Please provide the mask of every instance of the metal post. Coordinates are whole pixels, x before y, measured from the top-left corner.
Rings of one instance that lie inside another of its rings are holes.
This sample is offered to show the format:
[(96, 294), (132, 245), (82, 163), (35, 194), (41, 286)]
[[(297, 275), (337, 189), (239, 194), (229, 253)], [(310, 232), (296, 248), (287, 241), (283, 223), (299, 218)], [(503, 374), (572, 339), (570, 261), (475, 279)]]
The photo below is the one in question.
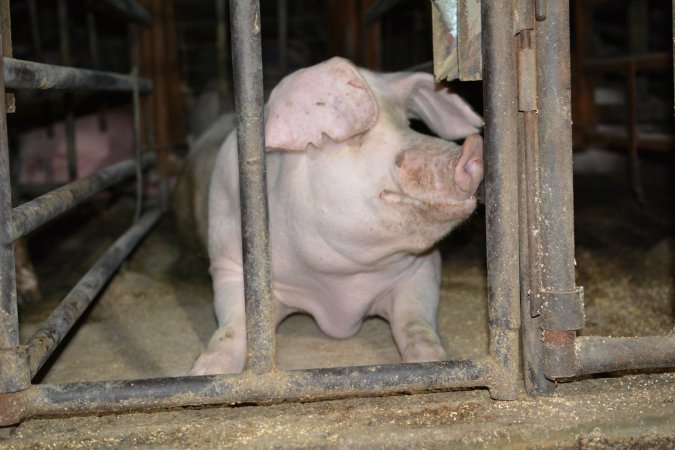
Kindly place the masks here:
[(518, 219), (518, 131), (517, 86), (515, 57), (515, 40), (513, 34), (513, 10), (510, 2), (496, 2), (482, 1), (483, 81), (483, 94), (485, 101), (485, 165), (486, 217), (489, 320), (490, 332), (490, 353), (503, 368), (497, 383), (490, 386), (491, 397), (499, 399), (513, 399), (517, 396), (519, 370), (518, 345), (520, 321)]
[[(67, 147), (68, 171), (70, 181), (77, 179), (77, 160), (75, 136), (75, 125), (73, 97), (71, 93), (64, 94), (64, 103), (66, 111), (66, 123), (65, 123)], [(67, 0), (58, 0), (58, 8), (59, 30), (61, 61), (62, 65), (67, 66), (71, 65), (70, 45), (68, 15)]]
[(583, 311), (582, 292), (575, 284), (572, 155), (571, 112), (571, 86), (569, 40), (569, 1), (548, 0), (545, 5), (546, 19), (537, 23), (536, 35), (538, 113), (538, 148), (540, 173), (538, 195), (541, 216), (539, 220), (540, 232), (539, 238), (540, 252), (544, 256), (541, 261), (541, 290), (538, 294), (541, 310), (541, 325), (544, 331), (545, 363), (546, 376), (550, 379), (574, 375), (574, 342), (576, 330), (583, 326)]
[(240, 183), (243, 258), (246, 307), (248, 370), (258, 374), (275, 369), (275, 325), (272, 305), (267, 196), (264, 144), (263, 115), (263, 83), (262, 74), (260, 9), (258, 0), (230, 0), (232, 34), (235, 101), (238, 116), (237, 125)]
[(134, 218), (134, 223), (140, 219), (143, 209), (143, 201), (144, 187), (142, 163), (143, 155), (141, 140), (141, 115), (140, 94), (138, 86), (138, 66), (135, 62), (132, 71), (132, 76), (134, 80), (134, 87), (132, 96), (133, 104), (133, 114), (134, 150), (136, 162), (136, 200)]
[[(87, 26), (89, 41), (89, 46), (91, 63), (91, 67), (96, 70), (100, 70), (101, 68), (99, 53), (98, 34), (96, 24), (96, 18), (92, 10), (88, 10), (86, 16)], [(106, 115), (107, 105), (106, 101), (102, 100), (98, 110), (99, 129), (104, 133), (107, 129), (107, 119)], [(90, 1), (86, 6), (91, 7)]]
[[(31, 383), (27, 371), (27, 360), (24, 353), (20, 351), (15, 270), (12, 223), (12, 209), (9, 155), (6, 115), (6, 103), (4, 79), (0, 76), (0, 368), (0, 392), (14, 392), (25, 388)], [(2, 33), (0, 33), (0, 48), (2, 48)], [(0, 71), (3, 63), (0, 62)]]

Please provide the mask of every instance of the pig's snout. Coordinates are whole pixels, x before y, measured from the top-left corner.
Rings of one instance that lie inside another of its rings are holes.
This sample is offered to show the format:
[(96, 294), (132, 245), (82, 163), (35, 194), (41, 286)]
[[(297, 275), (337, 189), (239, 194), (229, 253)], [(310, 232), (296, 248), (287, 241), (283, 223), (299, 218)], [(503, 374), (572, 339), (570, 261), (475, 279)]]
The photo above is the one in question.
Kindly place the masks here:
[(454, 178), (456, 188), (463, 193), (469, 198), (474, 195), (479, 185), (483, 178), (483, 142), (481, 136), (476, 134), (468, 137), (465, 141), (462, 147), (462, 153), (455, 166)]

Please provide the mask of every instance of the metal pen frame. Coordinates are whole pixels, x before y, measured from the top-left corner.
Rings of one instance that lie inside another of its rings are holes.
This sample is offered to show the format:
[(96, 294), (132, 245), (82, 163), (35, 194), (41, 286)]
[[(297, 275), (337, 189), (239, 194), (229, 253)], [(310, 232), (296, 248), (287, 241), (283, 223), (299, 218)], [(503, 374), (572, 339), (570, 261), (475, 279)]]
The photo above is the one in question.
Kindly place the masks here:
[[(10, 209), (5, 111), (0, 114), (0, 142), (2, 146), (0, 204), (3, 214), (0, 223), (0, 325), (0, 425), (10, 425), (32, 416), (132, 411), (190, 406), (299, 401), (485, 387), (493, 399), (516, 399), (522, 385), (520, 341), (522, 337), (526, 387), (531, 394), (550, 394), (555, 379), (587, 373), (636, 367), (660, 366), (673, 364), (673, 337), (630, 340), (622, 338), (575, 338), (575, 331), (583, 325), (583, 292), (574, 282), (571, 150), (571, 130), (569, 116), (569, 61), (567, 1), (554, 0), (483, 1), (481, 6), (485, 123), (486, 208), (488, 281), (489, 353), (475, 360), (282, 371), (275, 368), (275, 334), (272, 308), (268, 221), (265, 175), (260, 13), (258, 1), (230, 0), (241, 193), (248, 350), (248, 367), (244, 374), (31, 385), (30, 379), (94, 296), (102, 279), (109, 277), (128, 252), (159, 218), (159, 212), (147, 212), (96, 264), (83, 279), (84, 291), (78, 284), (26, 346), (19, 346), (12, 242), (29, 221), (20, 208)], [(121, 85), (133, 88), (137, 76), (119, 78)], [(78, 78), (87, 74), (73, 68)], [(81, 85), (75, 82), (67, 85), (71, 89)], [(97, 181), (97, 188), (109, 182)], [(46, 220), (52, 214), (39, 213)]]

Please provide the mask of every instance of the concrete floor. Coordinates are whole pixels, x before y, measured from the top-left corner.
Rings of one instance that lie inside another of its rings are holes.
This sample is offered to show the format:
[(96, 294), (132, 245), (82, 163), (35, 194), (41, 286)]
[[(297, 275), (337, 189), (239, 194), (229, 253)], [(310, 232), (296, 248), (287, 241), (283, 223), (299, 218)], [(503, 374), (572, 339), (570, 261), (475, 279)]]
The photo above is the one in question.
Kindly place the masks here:
[[(0, 430), (0, 448), (125, 448), (133, 445), (147, 448), (270, 447), (440, 447), (675, 448), (675, 371), (615, 375), (559, 384), (552, 398), (532, 398), (524, 395), (512, 402), (492, 401), (484, 390), (262, 406), (224, 407), (89, 417), (28, 419), (19, 426)], [(71, 335), (67, 345), (38, 377), (44, 383), (183, 375), (188, 370), (216, 326), (211, 307), (211, 292), (206, 260), (180, 250), (170, 216), (166, 216), (144, 242)], [(581, 334), (630, 335), (666, 334), (672, 330), (675, 311), (673, 284), (673, 255), (668, 177), (655, 167), (655, 177), (648, 177), (649, 207), (635, 204), (622, 177), (579, 176), (575, 185), (577, 283), (586, 289), (586, 326)], [(94, 259), (131, 220), (131, 203), (126, 198), (112, 203), (103, 199), (33, 237), (31, 244), (44, 295), (43, 304), (22, 308), (22, 338), (27, 339), (55, 302), (62, 297)], [(451, 359), (477, 358), (487, 352), (484, 219), (481, 211), (443, 244), (444, 268), (438, 330)], [(356, 337), (338, 342), (323, 335), (309, 317), (296, 315), (283, 322), (278, 331), (278, 362), (281, 369), (399, 362), (399, 357), (385, 321), (369, 319)]]

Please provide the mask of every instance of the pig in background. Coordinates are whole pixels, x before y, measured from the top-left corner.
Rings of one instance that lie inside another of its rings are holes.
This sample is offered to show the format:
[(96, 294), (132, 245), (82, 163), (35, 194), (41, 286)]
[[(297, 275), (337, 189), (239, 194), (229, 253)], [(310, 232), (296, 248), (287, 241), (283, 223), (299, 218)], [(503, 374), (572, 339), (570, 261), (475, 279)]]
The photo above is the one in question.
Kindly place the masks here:
[[(366, 316), (378, 315), (388, 320), (403, 362), (442, 360), (446, 356), (435, 329), (440, 285), (441, 257), (434, 245), (475, 210), (475, 192), (483, 176), (481, 118), (460, 98), (435, 85), (431, 75), (420, 73), (378, 74), (353, 66), (348, 60), (336, 58), (286, 76), (272, 92), (265, 110), (265, 127), (274, 308), (277, 323), (294, 312), (310, 313), (324, 333), (339, 339), (357, 334)], [(190, 374), (239, 373), (245, 368), (246, 339), (236, 135), (232, 131), (234, 117), (226, 115), (196, 143), (186, 162), (186, 170), (176, 189), (176, 212), (179, 228), (208, 249), (218, 327), (203, 354), (196, 361)], [(439, 138), (418, 133), (409, 128), (408, 119), (421, 119)], [(466, 138), (461, 147), (449, 140)]]
[[(75, 121), (75, 139), (77, 158), (77, 177), (87, 176), (108, 165), (133, 157), (133, 122), (129, 111), (109, 111), (107, 116), (108, 124), (106, 130), (100, 129), (98, 116), (94, 114), (78, 117)], [(59, 121), (51, 126), (51, 133), (44, 127), (32, 129), (19, 135), (17, 139), (19, 165), (18, 180), (19, 184), (42, 184), (46, 185), (63, 184), (69, 182), (68, 173), (67, 144), (64, 121)]]
[[(67, 143), (64, 120), (47, 126), (34, 128), (17, 135), (15, 142), (18, 164), (14, 164), (14, 170), (18, 169), (16, 178), (19, 185), (38, 187), (38, 191), (44, 191), (69, 182), (67, 154)], [(104, 129), (100, 128), (98, 115), (93, 114), (80, 117), (75, 120), (75, 138), (77, 158), (77, 177), (87, 176), (111, 164), (133, 157), (133, 124), (130, 112), (123, 110), (114, 110), (107, 113), (108, 126)], [(18, 300), (21, 305), (33, 304), (41, 300), (40, 283), (33, 267), (26, 239), (21, 239), (15, 243), (15, 259)], [(19, 198), (18, 203), (26, 201)]]

